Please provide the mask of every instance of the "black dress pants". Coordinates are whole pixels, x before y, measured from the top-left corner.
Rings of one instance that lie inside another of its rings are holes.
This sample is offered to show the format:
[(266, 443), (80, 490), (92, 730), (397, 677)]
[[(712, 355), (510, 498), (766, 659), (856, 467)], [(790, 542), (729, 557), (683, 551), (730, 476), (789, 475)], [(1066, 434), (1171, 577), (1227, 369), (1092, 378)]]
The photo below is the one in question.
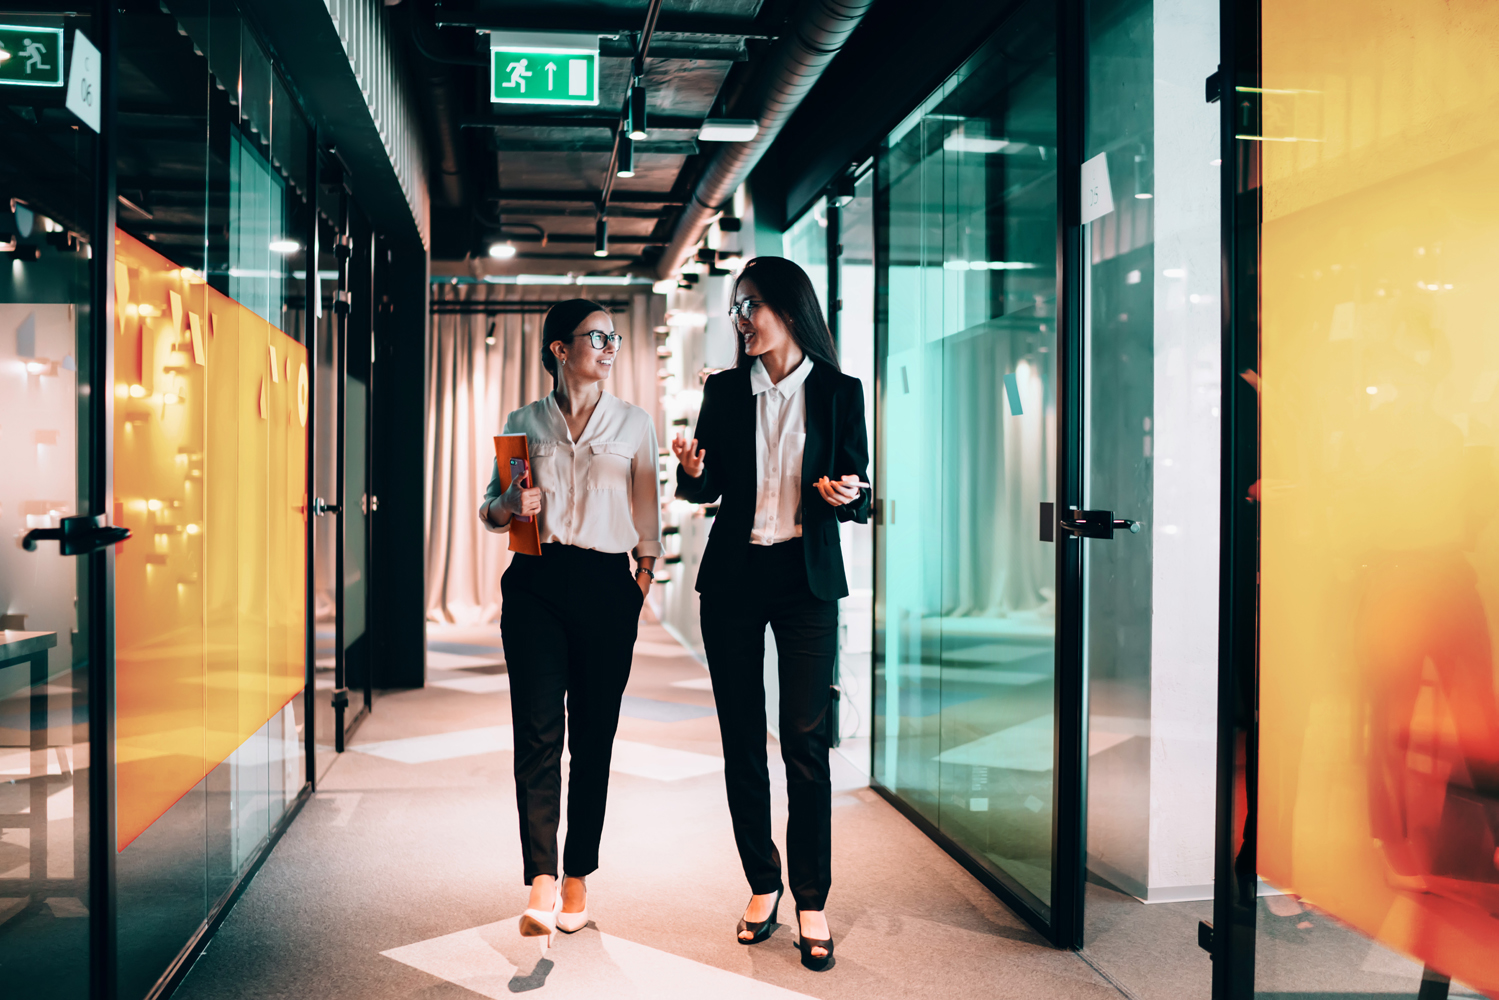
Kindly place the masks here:
[(565, 728), (571, 752), (567, 838), (562, 870), (568, 875), (585, 876), (597, 870), (612, 751), (623, 693), (629, 676), (643, 595), (629, 572), (629, 555), (605, 553), (549, 542), (539, 558), (517, 553), (502, 578), (501, 632), (509, 676), (514, 740), (514, 768), (525, 881), (529, 885), (537, 875), (559, 876), (557, 838), (560, 817), (561, 761)]
[(786, 835), (790, 888), (799, 909), (823, 910), (831, 880), (829, 734), (830, 691), (836, 656), (837, 602), (815, 598), (808, 585), (801, 539), (770, 546), (750, 545), (746, 576), (734, 590), (701, 594), (701, 623), (722, 737), (727, 793), (737, 848), (753, 894), (775, 893), (782, 885), (780, 857), (772, 840), (764, 681), (764, 635), (767, 624), (772, 628), (778, 651), (780, 744), (787, 776), (789, 814)]

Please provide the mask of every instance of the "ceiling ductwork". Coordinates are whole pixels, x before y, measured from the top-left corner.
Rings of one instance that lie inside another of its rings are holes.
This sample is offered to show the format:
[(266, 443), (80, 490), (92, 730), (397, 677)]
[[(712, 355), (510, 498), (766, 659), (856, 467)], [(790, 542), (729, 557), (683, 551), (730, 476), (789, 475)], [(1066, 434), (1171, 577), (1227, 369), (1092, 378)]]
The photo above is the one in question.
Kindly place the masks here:
[(759, 108), (759, 132), (753, 140), (723, 145), (706, 165), (657, 265), (657, 276), (664, 279), (676, 273), (693, 251), (709, 224), (743, 183), (871, 7), (875, 0), (813, 0), (805, 14), (771, 55), (747, 101), (748, 108)]

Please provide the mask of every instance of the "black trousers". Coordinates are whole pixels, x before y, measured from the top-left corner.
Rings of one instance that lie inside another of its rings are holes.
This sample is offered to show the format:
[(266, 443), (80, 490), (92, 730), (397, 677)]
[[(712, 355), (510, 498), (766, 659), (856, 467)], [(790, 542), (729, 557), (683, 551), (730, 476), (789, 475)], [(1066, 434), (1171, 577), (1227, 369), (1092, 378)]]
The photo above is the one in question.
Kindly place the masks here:
[(629, 677), (643, 596), (631, 575), (627, 553), (610, 554), (549, 542), (539, 558), (517, 553), (502, 578), (501, 632), (509, 676), (514, 739), (514, 768), (525, 881), (529, 885), (537, 875), (559, 876), (557, 834), (560, 819), (561, 761), (565, 728), (572, 757), (569, 776), (568, 831), (562, 869), (568, 875), (585, 876), (596, 870), (605, 810), (612, 748), (623, 694)]
[(830, 691), (836, 656), (837, 602), (814, 597), (808, 585), (801, 539), (772, 546), (750, 546), (746, 576), (734, 590), (701, 594), (701, 624), (722, 735), (727, 793), (736, 842), (752, 894), (775, 893), (782, 885), (780, 857), (772, 840), (764, 682), (764, 634), (767, 623), (773, 631), (778, 652), (780, 744), (786, 770), (789, 814), (786, 835), (790, 888), (799, 909), (823, 910), (831, 879), (829, 732)]

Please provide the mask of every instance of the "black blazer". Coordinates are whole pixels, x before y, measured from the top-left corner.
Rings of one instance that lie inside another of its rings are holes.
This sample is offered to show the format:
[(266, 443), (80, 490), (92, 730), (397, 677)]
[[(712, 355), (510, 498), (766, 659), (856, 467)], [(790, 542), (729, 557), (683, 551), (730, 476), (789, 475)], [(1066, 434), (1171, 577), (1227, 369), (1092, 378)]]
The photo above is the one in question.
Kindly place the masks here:
[[(722, 371), (707, 378), (695, 436), (706, 453), (703, 474), (694, 480), (678, 467), (676, 496), (693, 503), (721, 501), (697, 577), (696, 591), (703, 593), (731, 587), (741, 580), (747, 559), (757, 499), (756, 456), (756, 407), (750, 384), (749, 366)], [(817, 363), (802, 386), (806, 408), (806, 436), (802, 466), (801, 523), (808, 580), (813, 594), (822, 600), (836, 600), (849, 594), (839, 541), (838, 522), (867, 522), (871, 505), (870, 491), (861, 489), (858, 501), (835, 508), (824, 500), (812, 484), (825, 475), (835, 480), (850, 473), (867, 483), (868, 454), (862, 383), (826, 365)]]

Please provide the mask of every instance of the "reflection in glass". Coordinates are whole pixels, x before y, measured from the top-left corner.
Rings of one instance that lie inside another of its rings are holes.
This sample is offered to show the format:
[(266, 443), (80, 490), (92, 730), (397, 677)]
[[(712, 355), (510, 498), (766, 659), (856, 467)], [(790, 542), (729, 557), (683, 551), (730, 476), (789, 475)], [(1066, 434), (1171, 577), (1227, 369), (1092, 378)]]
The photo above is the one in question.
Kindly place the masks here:
[[(0, 618), (0, 994), (78, 1000), (87, 996), (90, 917), (89, 824), (89, 642), (93, 623), (88, 604), (89, 558), (62, 555), (57, 540), (41, 540), (30, 553), (19, 544), (28, 531), (58, 528), (62, 518), (88, 513), (88, 440), (79, 440), (80, 428), (88, 428), (90, 355), (92, 244), (88, 224), (94, 213), (93, 136), (62, 108), (62, 95), (5, 87), (7, 107), (0, 108), (0, 175), (5, 184), (0, 208), (0, 444)], [(70, 18), (68, 28), (90, 33), (90, 18)], [(29, 23), (62, 27), (62, 19), (20, 18)]]
[(1054, 16), (1050, 6), (1032, 2), (1019, 10), (1002, 31), (887, 138), (878, 166), (880, 284), (889, 289), (879, 318), (881, 403), (877, 492), (881, 507), (878, 537), (875, 777), (1031, 901), (1043, 918), (1049, 913), (1053, 798), (1054, 548), (1037, 537), (1038, 502), (1052, 498), (1055, 480), (1055, 302), (1056, 174)]
[(277, 92), (270, 64), (231, 3), (217, 2), (174, 13), (173, 5), (120, 13), (119, 232), (117, 236), (114, 441), (116, 518), (135, 533), (116, 555), (118, 856), (117, 879), (120, 996), (137, 998), (149, 992), (243, 873), (302, 786), (300, 694), (304, 681), (306, 354), (292, 335), (301, 334), (298, 255), (271, 252), (270, 241), (291, 231), (301, 195), (284, 155), (302, 121), (292, 106), (272, 111)]
[(1104, 164), (1113, 208), (1084, 226), (1084, 505), (1141, 523), (1141, 532), (1085, 542), (1085, 662), (1088, 682), (1087, 887), (1084, 938), (1088, 958), (1140, 998), (1210, 994), (1211, 965), (1194, 937), (1197, 920), (1212, 919), (1218, 548), (1219, 223), (1218, 108), (1203, 101), (1201, 81), (1217, 66), (1217, 4), (1211, 0), (1089, 0), (1088, 116), (1084, 157)]
[[(1495, 622), (1499, 620), (1499, 520), (1496, 509), (1499, 385), (1492, 289), (1499, 264), (1499, 203), (1492, 184), (1499, 145), (1491, 120), (1499, 83), (1493, 72), (1499, 13), (1495, 5), (1396, 3), (1376, 16), (1358, 2), (1302, 5), (1265, 0), (1261, 125), (1241, 146), (1258, 153), (1263, 201), (1261, 291), (1261, 534), (1258, 873), (1285, 895), (1266, 898), (1257, 916), (1257, 992), (1414, 993), (1423, 966), (1493, 996), (1499, 992), (1499, 702), (1495, 687)], [(1294, 948), (1312, 960), (1286, 961)]]

